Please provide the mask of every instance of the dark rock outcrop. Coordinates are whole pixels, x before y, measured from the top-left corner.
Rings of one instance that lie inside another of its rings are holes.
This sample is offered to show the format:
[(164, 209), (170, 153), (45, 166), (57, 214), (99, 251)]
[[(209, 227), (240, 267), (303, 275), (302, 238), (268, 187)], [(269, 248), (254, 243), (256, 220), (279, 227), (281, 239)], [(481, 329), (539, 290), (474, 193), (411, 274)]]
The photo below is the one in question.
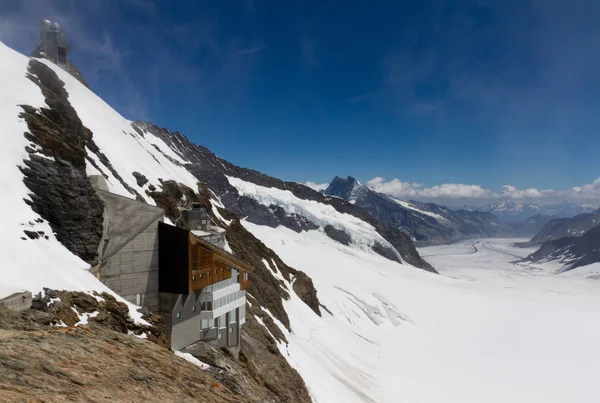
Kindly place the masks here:
[(580, 236), (600, 224), (600, 208), (594, 212), (587, 214), (581, 214), (571, 218), (562, 218), (550, 220), (540, 230), (529, 242), (518, 244), (519, 246), (526, 247), (530, 247), (539, 245), (547, 241), (556, 240), (566, 237)]
[(39, 153), (30, 154), (30, 158), (24, 161), (25, 166), (22, 170), (25, 183), (32, 193), (28, 202), (35, 211), (48, 221), (59, 241), (75, 254), (88, 262), (96, 259), (98, 246), (102, 233), (102, 224), (103, 204), (91, 186), (86, 174), (86, 142), (91, 141), (92, 134), (82, 123), (68, 100), (68, 95), (64, 88), (64, 84), (50, 68), (35, 60), (30, 60), (28, 77), (41, 88), (48, 108), (37, 109), (24, 105), (20, 116), (27, 122), (29, 131), (25, 137), (40, 148)]
[(525, 259), (533, 262), (558, 261), (564, 265), (563, 270), (569, 270), (594, 263), (600, 262), (600, 224), (579, 236), (570, 236), (544, 242), (539, 249)]
[(351, 237), (345, 231), (338, 229), (337, 229), (330, 225), (326, 225), (324, 228), (325, 234), (331, 238), (332, 239), (344, 245), (349, 245), (351, 241)]
[(315, 287), (311, 278), (303, 272), (297, 271), (295, 276), (293, 280), (293, 284), (292, 286), (294, 291), (302, 301), (306, 303), (314, 312), (320, 315), (320, 307), (322, 306), (319, 301)]
[(141, 187), (148, 183), (148, 180), (145, 175), (142, 174), (136, 171), (135, 170), (132, 174), (136, 180), (137, 185)]
[(395, 262), (401, 263), (400, 259), (398, 257), (394, 251), (390, 248), (381, 244), (382, 243), (376, 242), (375, 243), (372, 247), (373, 251), (390, 260), (397, 261)]

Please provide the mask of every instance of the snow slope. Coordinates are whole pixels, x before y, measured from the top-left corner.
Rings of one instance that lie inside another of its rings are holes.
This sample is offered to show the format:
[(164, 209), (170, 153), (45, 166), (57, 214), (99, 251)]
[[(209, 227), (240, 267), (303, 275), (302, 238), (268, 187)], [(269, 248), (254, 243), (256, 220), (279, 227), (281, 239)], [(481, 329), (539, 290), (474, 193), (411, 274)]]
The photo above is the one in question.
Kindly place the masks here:
[[(65, 88), (69, 95), (69, 100), (84, 125), (93, 132), (93, 138), (96, 144), (106, 156), (114, 168), (128, 185), (139, 192), (149, 204), (154, 204), (153, 198), (145, 196), (145, 191), (151, 184), (159, 188), (159, 178), (174, 180), (195, 189), (197, 180), (185, 167), (178, 165), (186, 162), (160, 139), (149, 132), (144, 131), (142, 137), (131, 125), (131, 121), (127, 120), (89, 89), (84, 86), (71, 75), (49, 61), (44, 59), (37, 59), (52, 69), (65, 84)], [(106, 175), (110, 176), (107, 180), (110, 191), (126, 197), (135, 198), (114, 176), (108, 168), (88, 149), (88, 155), (92, 157)], [(148, 183), (143, 186), (139, 186), (132, 174), (136, 170), (147, 177)], [(87, 165), (88, 174), (97, 174), (97, 170), (90, 164)]]
[[(370, 251), (373, 246), (377, 242), (395, 250), (391, 244), (381, 236), (373, 226), (358, 218), (348, 214), (338, 212), (334, 207), (312, 200), (301, 199), (295, 196), (291, 191), (265, 187), (233, 177), (228, 176), (229, 183), (236, 188), (241, 196), (249, 197), (268, 207), (274, 205), (281, 207), (288, 213), (292, 213), (300, 215), (319, 226), (321, 231), (327, 225), (331, 225), (337, 229), (344, 230), (351, 238), (352, 245), (364, 251)], [(397, 252), (397, 257), (401, 258)]]
[[(88, 265), (73, 255), (56, 240), (48, 223), (35, 222), (41, 218), (24, 201), (28, 196), (29, 190), (23, 182), (23, 176), (18, 167), (23, 165), (23, 160), (29, 157), (25, 148), (29, 143), (22, 134), (28, 130), (26, 122), (18, 117), (22, 109), (17, 105), (26, 104), (39, 108), (46, 105), (39, 87), (24, 76), (29, 59), (0, 43), (0, 78), (0, 143), (0, 189), (2, 193), (2, 208), (0, 208), (0, 245), (2, 245), (0, 293), (0, 298), (24, 288), (34, 292), (39, 291), (42, 287), (74, 289), (105, 289), (96, 279), (84, 270)], [(42, 231), (51, 239), (23, 240), (24, 229)]]
[(442, 223), (447, 220), (446, 218), (438, 214), (428, 211), (420, 209), (419, 209), (410, 203), (408, 202), (402, 201), (391, 197), (389, 198), (398, 204), (408, 209), (416, 212), (420, 214), (429, 216), (433, 218)]
[[(283, 227), (271, 228), (244, 222), (245, 227), (279, 255), (286, 263), (312, 276), (320, 300), (333, 314), (318, 318), (291, 293), (292, 299), (284, 303), (292, 325), (291, 335), (282, 327), (290, 346), (280, 345), (282, 353), (304, 378), (315, 401), (374, 402), (596, 402), (595, 376), (600, 370), (600, 350), (596, 342), (600, 336), (600, 298), (595, 281), (570, 281), (548, 275), (534, 276), (510, 263), (516, 254), (526, 252), (509, 246), (517, 240), (502, 241), (486, 240), (488, 248), (469, 254), (470, 244), (443, 247), (441, 256), (427, 258), (448, 276), (437, 276), (392, 262), (377, 255), (338, 244), (318, 231), (306, 231), (299, 234)], [(420, 250), (425, 255), (437, 255), (439, 250), (434, 247)], [(466, 266), (468, 275), (460, 271)]]
[[(36, 293), (47, 287), (57, 289), (108, 292), (125, 302), (88, 272), (89, 265), (71, 253), (56, 239), (50, 226), (25, 203), (30, 192), (23, 182), (23, 175), (19, 169), (30, 155), (24, 149), (29, 144), (22, 133), (29, 131), (26, 122), (18, 116), (23, 111), (18, 105), (29, 105), (37, 108), (46, 107), (45, 100), (39, 87), (26, 77), (29, 59), (0, 42), (0, 139), (0, 188), (2, 195), (0, 214), (0, 245), (2, 245), (0, 263), (0, 299), (22, 289)], [(135, 169), (147, 176), (151, 183), (158, 184), (158, 177), (179, 180), (191, 186), (196, 187), (196, 179), (183, 168), (173, 163), (152, 145), (157, 144), (163, 152), (175, 160), (179, 157), (158, 139), (151, 135), (142, 137), (133, 130), (130, 123), (70, 75), (46, 60), (40, 60), (54, 70), (65, 83), (70, 101), (85, 125), (93, 131), (96, 142), (128, 184), (142, 193), (131, 173)], [(109, 184), (112, 191), (128, 197), (134, 197), (110, 174)], [(49, 238), (30, 239), (24, 235), (24, 230), (41, 231)], [(127, 302), (131, 316), (141, 322), (141, 317), (135, 310), (135, 306)], [(90, 174), (97, 172), (88, 164)], [(111, 174), (106, 168), (105, 173)]]

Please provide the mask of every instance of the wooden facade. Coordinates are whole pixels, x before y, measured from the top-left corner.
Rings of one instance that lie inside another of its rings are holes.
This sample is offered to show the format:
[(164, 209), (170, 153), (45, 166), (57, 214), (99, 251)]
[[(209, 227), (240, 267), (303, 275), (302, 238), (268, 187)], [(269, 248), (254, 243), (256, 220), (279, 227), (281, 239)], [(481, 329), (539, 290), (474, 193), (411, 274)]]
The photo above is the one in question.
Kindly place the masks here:
[(204, 287), (226, 280), (232, 277), (232, 268), (238, 269), (239, 274), (240, 289), (246, 289), (249, 285), (249, 278), (250, 274), (253, 270), (250, 266), (240, 261), (228, 253), (205, 241), (189, 233), (189, 275), (190, 293), (199, 290)]
[(240, 289), (248, 289), (250, 276), (253, 271), (252, 267), (219, 248), (197, 237), (190, 232), (164, 223), (159, 223), (159, 292), (166, 292), (184, 294), (190, 294), (205, 287), (228, 279), (232, 277), (232, 267), (239, 271)]

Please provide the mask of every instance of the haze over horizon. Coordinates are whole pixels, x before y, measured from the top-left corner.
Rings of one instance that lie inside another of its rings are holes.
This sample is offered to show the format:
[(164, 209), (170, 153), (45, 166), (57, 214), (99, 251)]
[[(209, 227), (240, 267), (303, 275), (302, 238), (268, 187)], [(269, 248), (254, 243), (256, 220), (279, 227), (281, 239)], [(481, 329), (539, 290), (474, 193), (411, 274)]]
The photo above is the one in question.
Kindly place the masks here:
[(28, 55), (37, 43), (39, 21), (44, 17), (60, 22), (74, 47), (70, 56), (94, 90), (128, 119), (146, 119), (182, 133), (226, 159), (281, 178), (321, 187), (335, 176), (355, 176), (374, 189), (399, 198), (432, 201), (450, 205), (481, 205), (500, 200), (545, 203), (573, 202), (600, 205), (600, 138), (597, 134), (600, 81), (597, 72), (600, 68), (600, 3), (593, 1), (467, 1), (449, 6), (436, 2), (348, 5), (345, 1), (323, 5), (319, 2), (290, 3), (249, 1), (226, 5), (208, 2), (177, 3), (141, 0), (85, 2), (25, 0), (0, 3), (0, 41)]

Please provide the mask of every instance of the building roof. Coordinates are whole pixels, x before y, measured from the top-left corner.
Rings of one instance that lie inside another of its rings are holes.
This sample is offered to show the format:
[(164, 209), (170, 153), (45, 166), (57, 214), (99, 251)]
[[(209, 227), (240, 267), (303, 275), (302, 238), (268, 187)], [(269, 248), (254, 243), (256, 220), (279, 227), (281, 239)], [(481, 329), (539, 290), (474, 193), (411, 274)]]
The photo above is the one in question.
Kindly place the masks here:
[(105, 220), (108, 220), (108, 226), (105, 225), (105, 233), (102, 240), (108, 239), (107, 245), (101, 245), (100, 257), (103, 261), (117, 253), (133, 239), (158, 219), (163, 217), (164, 211), (160, 208), (106, 191), (97, 189), (96, 192), (105, 204), (107, 213)]
[(231, 254), (220, 248), (196, 236), (191, 233), (190, 239), (192, 243), (209, 251), (225, 262), (243, 271), (249, 272), (253, 272), (254, 268), (249, 264), (237, 258)]

